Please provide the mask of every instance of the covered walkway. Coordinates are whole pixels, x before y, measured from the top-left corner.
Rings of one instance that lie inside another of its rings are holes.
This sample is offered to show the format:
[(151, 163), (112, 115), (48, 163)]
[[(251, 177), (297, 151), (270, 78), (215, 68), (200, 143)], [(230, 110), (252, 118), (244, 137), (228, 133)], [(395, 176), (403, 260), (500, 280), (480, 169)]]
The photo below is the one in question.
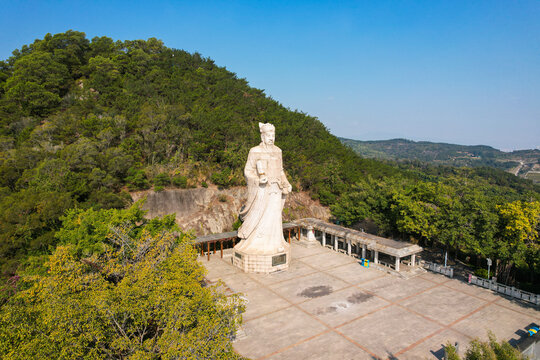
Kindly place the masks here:
[[(405, 242), (381, 237), (312, 218), (303, 218), (290, 223), (283, 223), (284, 237), (291, 244), (291, 238), (295, 237), (299, 240), (303, 240), (302, 235), (309, 240), (316, 240), (324, 246), (349, 255), (371, 260), (376, 264), (387, 266), (399, 272), (402, 259), (409, 257), (409, 261), (404, 262), (409, 266), (415, 266), (416, 262), (415, 255), (423, 250), (420, 246)], [(215, 254), (219, 250), (222, 258), (224, 248), (233, 248), (237, 241), (237, 231), (223, 233), (205, 235), (195, 239), (195, 244), (200, 250), (201, 256), (207, 255), (209, 261), (211, 253)], [(385, 258), (391, 257), (393, 261), (387, 262)]]
[[(415, 266), (416, 262), (415, 256), (423, 250), (420, 246), (407, 242), (390, 239), (381, 237), (320, 220), (312, 218), (305, 218), (295, 222), (304, 229), (307, 237), (310, 238), (309, 231), (317, 231), (312, 236), (320, 242), (323, 246), (330, 247), (337, 251), (345, 252), (349, 255), (355, 255), (365, 259), (369, 258), (376, 264), (385, 265), (392, 268), (396, 271), (400, 272), (400, 265), (403, 258), (410, 257), (407, 265)], [(384, 254), (394, 259), (394, 264), (385, 262), (381, 262), (379, 254)], [(368, 258), (367, 251), (371, 252)]]

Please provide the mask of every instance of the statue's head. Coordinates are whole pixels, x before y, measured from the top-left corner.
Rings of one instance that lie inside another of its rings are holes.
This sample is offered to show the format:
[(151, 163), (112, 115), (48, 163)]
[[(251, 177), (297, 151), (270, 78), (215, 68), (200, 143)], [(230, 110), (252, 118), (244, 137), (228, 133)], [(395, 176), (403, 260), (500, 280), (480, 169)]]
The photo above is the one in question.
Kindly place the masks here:
[(273, 145), (275, 140), (275, 128), (272, 124), (268, 123), (259, 123), (259, 130), (260, 128), (262, 142), (267, 145)]

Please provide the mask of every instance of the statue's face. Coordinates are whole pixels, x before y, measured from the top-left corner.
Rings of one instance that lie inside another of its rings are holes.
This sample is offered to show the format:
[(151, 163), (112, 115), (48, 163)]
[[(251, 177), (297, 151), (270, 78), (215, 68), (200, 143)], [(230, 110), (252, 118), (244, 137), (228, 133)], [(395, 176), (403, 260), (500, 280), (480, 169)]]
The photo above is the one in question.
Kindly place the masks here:
[(263, 133), (262, 132), (261, 137), (263, 142), (267, 145), (273, 145), (275, 140), (275, 132), (273, 131), (267, 131)]

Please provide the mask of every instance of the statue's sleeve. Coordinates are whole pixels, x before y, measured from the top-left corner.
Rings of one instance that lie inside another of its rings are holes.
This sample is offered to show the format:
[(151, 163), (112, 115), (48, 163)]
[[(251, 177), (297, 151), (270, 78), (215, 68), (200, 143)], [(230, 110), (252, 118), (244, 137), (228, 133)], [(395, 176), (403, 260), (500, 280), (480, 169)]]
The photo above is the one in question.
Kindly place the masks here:
[(281, 171), (281, 184), (285, 187), (289, 186), (290, 184), (285, 173), (283, 169)]
[(249, 153), (247, 161), (244, 169), (244, 173), (247, 185), (248, 192), (247, 201), (240, 213), (240, 218), (244, 218), (250, 210), (255, 199), (257, 192), (259, 184), (259, 178), (257, 172), (256, 164), (257, 160), (256, 152), (252, 148)]
[(256, 166), (257, 159), (254, 151), (251, 149), (248, 155), (248, 157), (244, 170), (244, 174), (249, 188), (250, 182), (250, 180), (256, 180), (258, 184), (257, 164)]
[(280, 154), (281, 172), (281, 176), (280, 174), (281, 179), (281, 183), (284, 188), (289, 186), (290, 184), (284, 171), (283, 167), (283, 163), (281, 150), (280, 149)]

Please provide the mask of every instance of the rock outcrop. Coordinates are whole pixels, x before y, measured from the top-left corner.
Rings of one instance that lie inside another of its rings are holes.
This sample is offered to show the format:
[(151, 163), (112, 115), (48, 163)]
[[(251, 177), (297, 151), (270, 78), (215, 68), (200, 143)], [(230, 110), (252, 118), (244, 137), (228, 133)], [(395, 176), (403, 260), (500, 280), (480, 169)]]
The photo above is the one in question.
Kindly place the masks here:
[[(192, 231), (196, 235), (201, 235), (231, 231), (233, 223), (237, 220), (239, 211), (246, 201), (247, 191), (245, 187), (235, 187), (221, 190), (214, 187), (207, 188), (181, 189), (166, 189), (157, 193), (151, 190), (131, 193), (132, 199), (136, 201), (146, 197), (146, 201), (142, 209), (148, 210), (147, 217), (152, 218), (175, 213), (177, 224), (186, 231)], [(301, 218), (312, 217), (327, 221), (331, 215), (329, 209), (323, 206), (317, 201), (312, 200), (306, 192), (294, 192), (288, 196), (283, 213), (283, 221), (290, 221)]]

